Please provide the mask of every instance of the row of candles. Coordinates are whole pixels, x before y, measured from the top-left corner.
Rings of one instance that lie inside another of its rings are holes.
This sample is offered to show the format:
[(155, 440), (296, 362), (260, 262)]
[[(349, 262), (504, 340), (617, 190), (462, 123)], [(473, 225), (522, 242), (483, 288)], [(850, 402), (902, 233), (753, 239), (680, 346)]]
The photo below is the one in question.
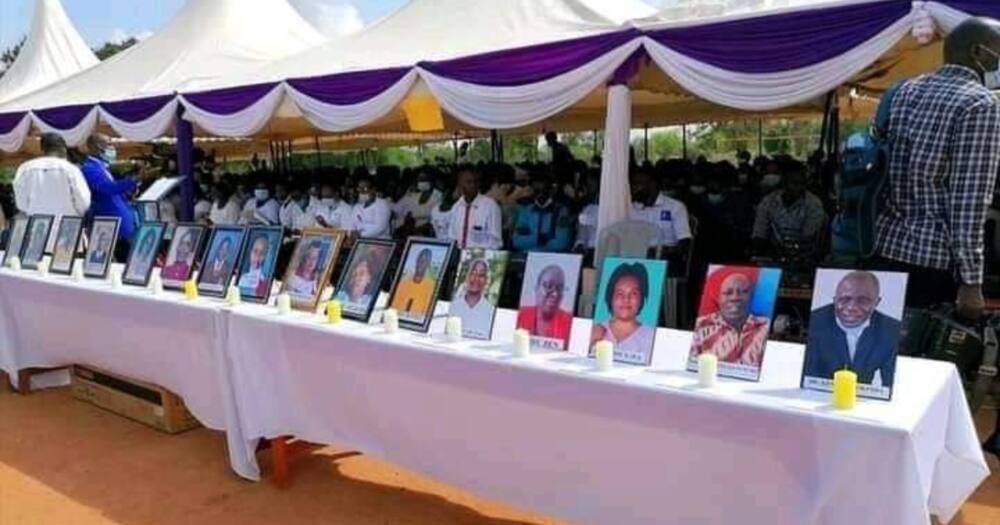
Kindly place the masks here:
[[(834, 373), (832, 404), (836, 410), (853, 410), (856, 405), (858, 382), (856, 373), (849, 370), (842, 370)], [(706, 353), (698, 356), (698, 383), (701, 388), (714, 388), (717, 383), (719, 362), (717, 356)], [(602, 373), (613, 369), (614, 355), (614, 344), (608, 341), (600, 341), (594, 346), (595, 368)], [(512, 350), (514, 357), (525, 358), (530, 355), (530, 334), (527, 330), (519, 329), (514, 332)], [(458, 342), (462, 340), (462, 319), (451, 315), (446, 321), (445, 336), (450, 342)], [(383, 312), (382, 323), (387, 334), (399, 333), (399, 317), (396, 309), (388, 309)], [(335, 299), (326, 304), (327, 323), (332, 324), (339, 324), (343, 318), (342, 304)], [(279, 314), (286, 315), (292, 312), (291, 297), (286, 293), (277, 295), (276, 306)], [(224, 302), (229, 306), (238, 306), (241, 302), (240, 291), (236, 286), (229, 286)], [(184, 295), (187, 300), (197, 300), (199, 295), (196, 282), (192, 279), (184, 284)], [(164, 292), (162, 281), (157, 274), (150, 279), (149, 288), (154, 295)], [(122, 286), (121, 272), (111, 271), (109, 277), (112, 287), (117, 288)], [(82, 264), (76, 264), (71, 275), (76, 281), (84, 281)], [(9, 259), (8, 266), (14, 270), (21, 270), (20, 260), (16, 256)], [(41, 275), (48, 275), (48, 261), (41, 261), (36, 271)]]

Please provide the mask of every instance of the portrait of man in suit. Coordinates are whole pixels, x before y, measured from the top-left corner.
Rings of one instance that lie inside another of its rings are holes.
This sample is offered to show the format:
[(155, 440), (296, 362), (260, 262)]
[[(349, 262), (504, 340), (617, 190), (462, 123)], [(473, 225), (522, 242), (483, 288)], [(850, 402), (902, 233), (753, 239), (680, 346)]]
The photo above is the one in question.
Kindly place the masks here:
[[(894, 382), (896, 359), (901, 330), (900, 320), (878, 310), (883, 301), (883, 284), (875, 273), (864, 271), (852, 271), (843, 276), (836, 285), (832, 303), (820, 307), (812, 312), (803, 374), (805, 378), (833, 379), (833, 375), (840, 370), (850, 370), (858, 374), (858, 384), (890, 389)], [(819, 281), (828, 270), (820, 270), (817, 277)], [(893, 289), (892, 294), (904, 294), (904, 290)], [(891, 312), (901, 317), (903, 311)]]

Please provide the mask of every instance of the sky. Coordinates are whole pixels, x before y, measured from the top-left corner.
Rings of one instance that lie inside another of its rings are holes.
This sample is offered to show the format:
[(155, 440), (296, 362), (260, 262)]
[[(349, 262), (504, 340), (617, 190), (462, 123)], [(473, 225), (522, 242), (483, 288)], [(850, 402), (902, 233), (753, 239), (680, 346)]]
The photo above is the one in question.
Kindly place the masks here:
[[(143, 37), (151, 34), (168, 23), (184, 4), (186, 0), (61, 0), (71, 20), (92, 47), (97, 47), (108, 41), (119, 41), (132, 36)], [(361, 28), (363, 24), (379, 19), (404, 4), (407, 0), (290, 0), (309, 21), (330, 33), (340, 33)], [(0, 0), (0, 51), (19, 41), (29, 31), (35, 0)]]

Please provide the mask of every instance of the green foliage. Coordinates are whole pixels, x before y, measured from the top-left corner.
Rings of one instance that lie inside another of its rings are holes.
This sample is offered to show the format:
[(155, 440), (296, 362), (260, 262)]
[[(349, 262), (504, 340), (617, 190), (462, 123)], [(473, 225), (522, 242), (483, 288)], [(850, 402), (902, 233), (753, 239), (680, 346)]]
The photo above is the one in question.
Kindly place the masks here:
[(135, 37), (131, 37), (120, 42), (108, 42), (99, 48), (95, 49), (94, 52), (98, 59), (102, 61), (107, 59), (135, 45), (138, 41)]
[(8, 167), (0, 167), (0, 185), (7, 185), (12, 183), (15, 173), (15, 169)]
[(0, 79), (5, 72), (16, 60), (26, 41), (26, 35), (16, 44), (4, 50), (0, 55)]

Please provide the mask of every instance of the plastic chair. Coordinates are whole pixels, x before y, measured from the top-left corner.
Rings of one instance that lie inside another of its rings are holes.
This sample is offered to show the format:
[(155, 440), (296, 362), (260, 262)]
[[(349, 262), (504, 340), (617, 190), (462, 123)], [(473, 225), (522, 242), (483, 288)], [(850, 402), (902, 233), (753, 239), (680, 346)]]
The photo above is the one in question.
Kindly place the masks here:
[[(646, 258), (651, 245), (663, 246), (662, 231), (655, 225), (645, 221), (633, 221), (629, 220), (613, 224), (600, 233), (597, 241), (595, 258), (596, 282), (600, 283), (601, 276), (604, 260), (608, 257), (621, 257)], [(660, 255), (658, 248), (656, 255), (658, 259)]]

